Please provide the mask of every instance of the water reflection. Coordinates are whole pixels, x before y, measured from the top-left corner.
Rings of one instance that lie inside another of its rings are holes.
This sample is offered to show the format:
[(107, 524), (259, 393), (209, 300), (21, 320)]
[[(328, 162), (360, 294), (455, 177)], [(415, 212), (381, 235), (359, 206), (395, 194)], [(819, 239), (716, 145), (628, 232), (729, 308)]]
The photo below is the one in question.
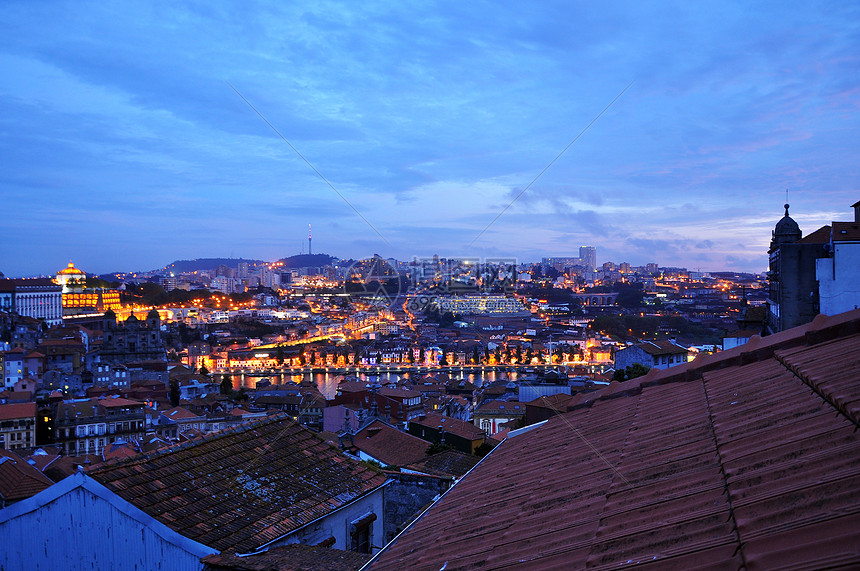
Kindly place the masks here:
[[(302, 381), (314, 383), (325, 398), (330, 400), (334, 398), (338, 383), (346, 376), (353, 379), (357, 376), (362, 382), (371, 382), (378, 379), (381, 384), (386, 384), (403, 380), (409, 380), (412, 376), (423, 377), (428, 373), (394, 373), (390, 372), (349, 374), (337, 373), (313, 373), (309, 372), (299, 373), (286, 373), (274, 372), (265, 374), (234, 374), (229, 376), (235, 391), (241, 388), (256, 388), (259, 382), (266, 380), (274, 387), (286, 385), (299, 385)], [(464, 380), (479, 387), (500, 380), (516, 381), (518, 377), (517, 372), (505, 372), (489, 370), (481, 372), (464, 372), (454, 371), (447, 374), (449, 379)]]

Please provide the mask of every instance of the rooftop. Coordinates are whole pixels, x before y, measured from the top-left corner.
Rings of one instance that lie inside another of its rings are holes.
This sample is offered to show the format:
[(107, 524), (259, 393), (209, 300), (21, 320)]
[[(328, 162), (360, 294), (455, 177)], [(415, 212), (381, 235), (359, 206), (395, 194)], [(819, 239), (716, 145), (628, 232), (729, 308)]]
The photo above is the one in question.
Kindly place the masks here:
[(745, 345), (623, 383), (614, 383), (599, 392), (577, 395), (570, 404), (571, 412), (513, 433), (366, 567), (374, 571), (409, 568), (415, 570), (624, 568), (636, 565), (665, 568), (819, 569), (857, 564), (860, 559), (855, 535), (860, 523), (860, 432), (860, 309), (833, 317), (818, 316), (812, 323), (762, 339), (755, 337)]
[(353, 445), (363, 452), (375, 458), (385, 465), (398, 466), (404, 466), (422, 459), (426, 456), (426, 451), (429, 445), (426, 441), (397, 429), (379, 420), (375, 420), (360, 431), (353, 437)]
[(329, 513), (385, 484), (385, 476), (371, 468), (351, 460), (311, 431), (299, 425), (284, 414), (273, 417), (137, 457), (105, 463), (92, 469), (89, 475), (126, 500), (182, 535), (218, 550), (233, 549), (240, 552), (247, 552), (296, 530), (300, 526)]
[(257, 554), (240, 556), (229, 552), (207, 556), (202, 560), (205, 565), (204, 570), (209, 571), (234, 570), (239, 571), (355, 571), (368, 561), (369, 555), (323, 547), (294, 544), (278, 547)]

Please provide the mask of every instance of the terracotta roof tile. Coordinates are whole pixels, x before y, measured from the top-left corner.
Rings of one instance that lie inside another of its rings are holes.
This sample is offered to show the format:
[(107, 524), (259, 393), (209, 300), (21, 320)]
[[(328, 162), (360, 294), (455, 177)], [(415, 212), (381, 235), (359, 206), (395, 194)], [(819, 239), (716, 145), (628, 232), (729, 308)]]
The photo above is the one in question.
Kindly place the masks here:
[(13, 452), (0, 448), (0, 501), (7, 503), (21, 500), (32, 496), (51, 486), (53, 482), (32, 465)]
[(404, 466), (422, 459), (426, 456), (426, 451), (429, 445), (426, 441), (397, 429), (378, 420), (369, 424), (355, 435), (353, 439), (353, 445), (363, 452), (377, 459), (384, 464), (395, 466)]
[(25, 418), (34, 418), (36, 413), (36, 404), (32, 402), (27, 403), (0, 404), (0, 420), (9, 420)]
[(816, 569), (859, 564), (856, 531), (860, 525), (860, 435), (857, 403), (860, 396), (860, 309), (757, 341), (750, 346), (703, 359), (598, 391), (569, 404), (573, 410), (507, 439), (371, 562), (369, 570), (547, 569), (614, 569), (628, 566), (682, 569)]
[(131, 459), (108, 462), (89, 471), (91, 476), (130, 502), (183, 535), (220, 550), (231, 549), (247, 552), (334, 510), (384, 484), (385, 476), (368, 467), (350, 460), (317, 436), (284, 415), (274, 417)]
[(292, 544), (287, 546), (277, 547), (257, 554), (240, 556), (229, 552), (207, 556), (201, 561), (207, 566), (203, 569), (217, 571), (226, 570), (251, 571), (356, 571), (369, 559), (370, 555), (315, 546)]

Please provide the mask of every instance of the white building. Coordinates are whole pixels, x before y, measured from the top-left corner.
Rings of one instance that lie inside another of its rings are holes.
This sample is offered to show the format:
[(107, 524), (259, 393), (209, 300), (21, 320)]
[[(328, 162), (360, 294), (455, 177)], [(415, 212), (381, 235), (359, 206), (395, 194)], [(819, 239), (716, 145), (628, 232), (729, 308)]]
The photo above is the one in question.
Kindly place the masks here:
[(447, 296), (439, 298), (438, 303), (441, 312), (449, 312), (460, 315), (478, 314), (495, 315), (530, 315), (530, 311), (519, 299), (502, 295), (466, 295), (464, 296)]
[(855, 209), (855, 222), (832, 222), (829, 246), (829, 256), (816, 260), (816, 277), (819, 287), (819, 312), (826, 315), (834, 315), (860, 307), (860, 201), (852, 205)]
[(34, 571), (110, 569), (158, 569), (174, 571), (200, 571), (200, 558), (218, 551), (177, 533), (80, 471), (32, 497), (0, 510), (0, 537), (6, 547), (0, 551), (0, 569), (29, 569)]
[(47, 324), (52, 326), (62, 323), (63, 312), (62, 303), (62, 287), (49, 278), (35, 278), (33, 279), (0, 279), (0, 310), (16, 313), (20, 315), (44, 320)]

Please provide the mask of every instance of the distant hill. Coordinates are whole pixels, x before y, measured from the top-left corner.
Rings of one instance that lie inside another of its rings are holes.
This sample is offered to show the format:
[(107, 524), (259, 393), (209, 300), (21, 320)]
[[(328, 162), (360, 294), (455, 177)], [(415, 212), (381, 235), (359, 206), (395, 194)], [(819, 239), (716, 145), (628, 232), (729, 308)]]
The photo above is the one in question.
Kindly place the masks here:
[(178, 260), (165, 267), (164, 270), (176, 273), (182, 273), (205, 270), (214, 270), (223, 265), (233, 268), (237, 268), (240, 263), (247, 263), (250, 265), (266, 263), (264, 261), (239, 258), (202, 258), (191, 260)]
[(285, 268), (317, 267), (321, 267), (331, 265), (336, 259), (335, 257), (325, 254), (301, 254), (280, 259), (279, 261), (282, 262)]

